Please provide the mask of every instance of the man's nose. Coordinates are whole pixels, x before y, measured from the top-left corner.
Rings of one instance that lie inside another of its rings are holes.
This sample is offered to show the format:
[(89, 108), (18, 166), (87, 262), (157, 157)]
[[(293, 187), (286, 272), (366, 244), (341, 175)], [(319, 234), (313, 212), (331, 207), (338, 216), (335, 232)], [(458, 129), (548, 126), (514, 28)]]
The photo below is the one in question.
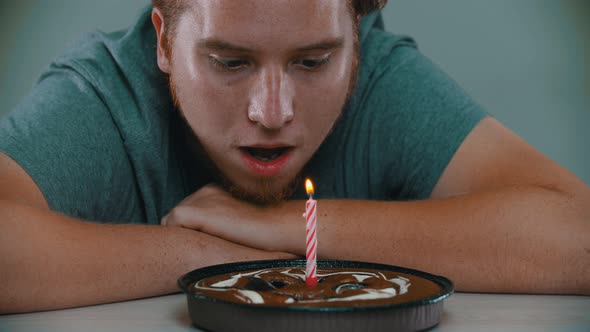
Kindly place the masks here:
[(256, 79), (256, 84), (252, 87), (248, 112), (248, 116), (249, 120), (258, 124), (267, 129), (276, 130), (281, 128), (293, 119), (293, 110), (294, 88), (290, 78), (279, 66), (272, 66), (261, 71)]

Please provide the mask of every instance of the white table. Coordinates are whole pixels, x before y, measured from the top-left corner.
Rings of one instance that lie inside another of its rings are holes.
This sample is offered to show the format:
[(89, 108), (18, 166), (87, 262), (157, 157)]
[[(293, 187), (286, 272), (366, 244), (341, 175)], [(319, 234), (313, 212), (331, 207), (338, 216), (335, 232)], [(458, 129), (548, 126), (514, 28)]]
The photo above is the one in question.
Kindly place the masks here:
[[(590, 331), (590, 297), (576, 296), (470, 294), (469, 294), (456, 292), (445, 303), (443, 316), (440, 325), (432, 331), (586, 331)], [(199, 331), (191, 325), (188, 314), (185, 294), (172, 295), (118, 303), (63, 310), (26, 314), (6, 315), (0, 316), (0, 331), (22, 332), (27, 331), (65, 332), (70, 331), (129, 331)]]

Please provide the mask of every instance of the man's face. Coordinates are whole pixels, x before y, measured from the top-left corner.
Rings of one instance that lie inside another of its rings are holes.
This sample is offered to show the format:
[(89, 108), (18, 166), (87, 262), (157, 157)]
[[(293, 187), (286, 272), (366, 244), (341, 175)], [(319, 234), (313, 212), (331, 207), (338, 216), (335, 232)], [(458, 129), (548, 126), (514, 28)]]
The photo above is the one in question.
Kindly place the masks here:
[(294, 180), (328, 134), (341, 112), (351, 85), (355, 60), (353, 25), (346, 2), (342, 0), (239, 0), (196, 0), (190, 2), (188, 9), (178, 20), (167, 70), (181, 112), (205, 151), (228, 185), (228, 189), (242, 198), (264, 203), (272, 203), (285, 198)]

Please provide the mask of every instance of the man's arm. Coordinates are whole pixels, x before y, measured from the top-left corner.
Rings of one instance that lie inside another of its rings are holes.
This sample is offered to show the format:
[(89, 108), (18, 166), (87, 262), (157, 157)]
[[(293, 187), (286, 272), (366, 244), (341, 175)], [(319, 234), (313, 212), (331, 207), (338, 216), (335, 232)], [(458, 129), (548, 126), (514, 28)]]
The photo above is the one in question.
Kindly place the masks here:
[[(590, 294), (590, 189), (567, 170), (548, 159), (492, 119), (484, 119), (470, 134), (451, 161), (432, 193), (432, 199), (412, 202), (387, 202), (340, 200), (322, 200), (318, 202), (318, 255), (323, 258), (348, 259), (379, 262), (416, 268), (450, 277), (460, 291)], [(217, 188), (203, 188), (197, 203), (182, 204), (163, 219), (163, 224), (189, 227), (236, 242), (269, 250), (287, 251), (302, 255), (304, 251), (304, 203), (293, 201), (271, 208), (264, 209), (237, 202)], [(210, 204), (212, 200), (221, 204)]]
[(0, 313), (26, 312), (96, 304), (159, 295), (178, 291), (176, 281), (182, 274), (199, 267), (233, 261), (293, 257), (290, 255), (269, 252), (245, 247), (202, 233), (180, 228), (139, 225), (107, 225), (79, 221), (50, 211), (41, 193), (30, 177), (13, 161), (5, 155), (0, 153), (0, 281)]

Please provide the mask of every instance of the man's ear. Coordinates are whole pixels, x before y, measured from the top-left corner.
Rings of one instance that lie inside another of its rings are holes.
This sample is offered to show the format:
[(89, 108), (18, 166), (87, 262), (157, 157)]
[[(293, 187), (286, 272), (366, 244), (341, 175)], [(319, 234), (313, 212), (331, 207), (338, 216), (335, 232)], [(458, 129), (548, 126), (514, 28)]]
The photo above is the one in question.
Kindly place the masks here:
[(151, 16), (153, 24), (156, 30), (157, 38), (157, 60), (158, 66), (162, 72), (169, 74), (170, 72), (170, 60), (168, 57), (168, 52), (166, 52), (166, 47), (169, 46), (164, 44), (167, 39), (165, 36), (166, 31), (165, 30), (164, 18), (161, 12), (158, 8), (154, 7)]

